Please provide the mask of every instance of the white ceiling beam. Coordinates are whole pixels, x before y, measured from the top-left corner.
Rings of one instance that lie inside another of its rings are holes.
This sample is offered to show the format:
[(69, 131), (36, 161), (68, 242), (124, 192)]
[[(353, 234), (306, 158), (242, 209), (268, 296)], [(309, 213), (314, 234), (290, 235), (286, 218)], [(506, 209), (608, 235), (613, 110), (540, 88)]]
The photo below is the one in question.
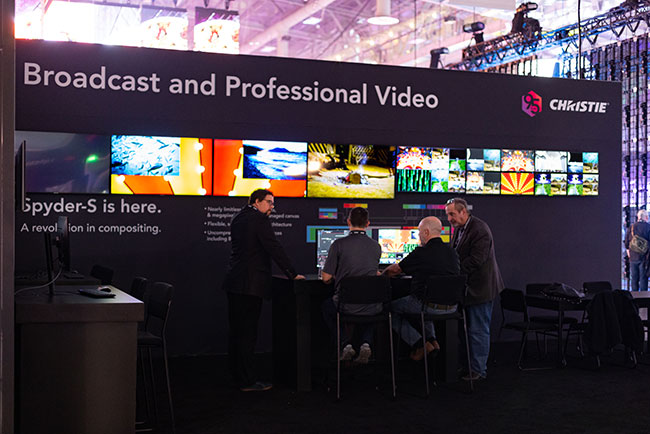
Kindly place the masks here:
[(326, 7), (336, 0), (312, 0), (299, 9), (295, 11), (271, 26), (248, 41), (239, 49), (242, 54), (251, 54), (272, 40), (277, 39), (287, 34), (290, 28)]

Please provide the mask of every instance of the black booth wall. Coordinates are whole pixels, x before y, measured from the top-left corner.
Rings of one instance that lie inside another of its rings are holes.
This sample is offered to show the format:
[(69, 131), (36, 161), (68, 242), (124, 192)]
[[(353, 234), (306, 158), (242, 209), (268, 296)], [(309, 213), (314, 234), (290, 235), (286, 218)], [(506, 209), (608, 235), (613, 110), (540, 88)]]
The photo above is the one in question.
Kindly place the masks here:
[[(528, 282), (561, 281), (577, 287), (587, 280), (620, 281), (621, 125), (621, 84), (299, 60), (225, 55), (34, 41), (17, 41), (16, 130), (114, 134), (168, 135), (186, 137), (237, 138), (393, 145), (587, 151), (600, 152), (600, 192), (595, 197), (466, 196), (475, 214), (488, 223), (493, 231), (499, 264), (507, 287), (522, 288)], [(229, 245), (223, 236), (206, 235), (208, 222), (219, 222), (219, 232), (246, 199), (228, 197), (29, 194), (29, 212), (16, 212), (16, 266), (19, 271), (44, 268), (41, 226), (52, 225), (58, 215), (67, 215), (77, 230), (71, 234), (73, 267), (87, 274), (92, 264), (100, 263), (115, 269), (115, 285), (125, 288), (136, 275), (172, 283), (176, 288), (168, 332), (171, 353), (180, 354), (226, 352), (226, 299), (220, 288), (229, 255)], [(403, 204), (443, 204), (452, 194), (397, 194), (394, 200), (351, 199), (276, 198), (275, 229), (300, 273), (315, 273), (315, 244), (306, 242), (306, 225), (344, 225), (344, 203), (368, 203), (373, 225), (416, 225), (420, 218), (430, 213), (442, 216), (441, 210), (404, 210)], [(364, 104), (244, 98), (223, 92), (226, 75), (237, 76), (243, 81), (267, 83), (271, 75), (286, 84), (358, 88), (365, 82), (369, 93)], [(36, 64), (43, 70), (95, 73), (104, 65), (108, 74), (158, 75), (161, 91), (133, 92), (63, 87), (26, 77), (27, 64)], [(403, 107), (380, 103), (373, 86), (436, 95), (436, 108)], [(175, 95), (167, 92), (166, 85), (172, 77), (206, 79), (215, 73), (215, 95)], [(602, 113), (550, 110), (551, 99), (604, 102)], [(141, 224), (157, 228), (158, 233), (146, 232), (120, 234), (99, 232), (99, 227)], [(532, 90), (542, 97), (542, 111), (532, 118), (522, 110), (522, 96)], [(319, 220), (318, 208), (338, 208), (338, 220)], [(270, 327), (262, 327), (260, 349), (270, 348)], [(153, 204), (143, 212), (134, 212), (132, 205)], [(79, 205), (74, 211), (56, 209), (70, 204)], [(262, 323), (270, 325), (268, 307)], [(49, 213), (43, 204), (56, 205)]]

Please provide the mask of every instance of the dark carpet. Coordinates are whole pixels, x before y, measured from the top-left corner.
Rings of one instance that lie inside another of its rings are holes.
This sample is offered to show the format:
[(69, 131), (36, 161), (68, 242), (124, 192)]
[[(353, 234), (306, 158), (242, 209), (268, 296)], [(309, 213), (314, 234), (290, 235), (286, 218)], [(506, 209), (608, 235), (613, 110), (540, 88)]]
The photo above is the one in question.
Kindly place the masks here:
[[(570, 359), (568, 367), (529, 371), (520, 371), (515, 365), (517, 344), (503, 344), (492, 347), (496, 360), (490, 361), (489, 378), (476, 384), (476, 390), (470, 394), (467, 383), (439, 384), (428, 399), (422, 398), (424, 390), (422, 366), (409, 361), (399, 365), (397, 400), (391, 400), (387, 366), (350, 368), (345, 371), (342, 400), (336, 403), (334, 390), (328, 391), (323, 381), (318, 382), (311, 393), (298, 393), (285, 386), (277, 385), (269, 392), (241, 393), (230, 383), (225, 356), (209, 356), (172, 358), (170, 369), (178, 434), (247, 433), (453, 433), (650, 433), (650, 357), (642, 358), (635, 368), (626, 365), (622, 350), (604, 357), (602, 368), (596, 369), (594, 358)], [(537, 361), (535, 351), (528, 358), (529, 366), (554, 366), (552, 353), (547, 360)], [(270, 374), (270, 357), (260, 356), (260, 364)], [(162, 424), (167, 425), (166, 412), (161, 398)]]

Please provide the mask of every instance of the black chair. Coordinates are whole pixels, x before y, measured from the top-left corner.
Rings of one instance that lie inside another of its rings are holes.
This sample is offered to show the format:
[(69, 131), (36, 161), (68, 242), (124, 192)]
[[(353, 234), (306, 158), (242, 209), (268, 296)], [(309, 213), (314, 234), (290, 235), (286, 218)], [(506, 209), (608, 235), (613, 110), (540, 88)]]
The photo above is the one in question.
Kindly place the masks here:
[[(568, 343), (570, 335), (576, 335), (578, 338), (578, 343), (577, 348), (581, 356), (585, 357), (583, 336), (587, 326), (587, 312), (586, 309), (583, 313), (581, 321), (570, 325), (565, 344), (565, 354), (568, 347)], [(609, 281), (592, 281), (583, 283), (583, 289), (585, 293), (594, 295), (606, 292), (610, 292), (614, 289)], [(596, 357), (599, 366), (600, 362), (598, 357)]]
[(97, 264), (95, 264), (91, 269), (90, 276), (94, 277), (100, 280), (102, 285), (111, 285), (113, 277), (114, 271), (110, 268)]
[[(153, 398), (156, 424), (158, 423), (158, 414), (157, 410), (155, 378), (151, 351), (154, 347), (161, 349), (163, 358), (166, 381), (166, 388), (170, 413), (171, 425), (172, 433), (175, 433), (175, 422), (170, 384), (167, 354), (166, 333), (166, 328), (168, 315), (171, 304), (174, 289), (172, 285), (162, 282), (157, 282), (152, 285), (147, 298), (147, 313), (144, 328), (143, 330), (138, 331), (138, 348), (142, 361), (145, 349), (149, 359), (149, 376), (151, 387), (151, 394)], [(143, 372), (146, 395), (147, 383), (147, 373)], [(143, 364), (143, 370), (146, 371)]]
[[(425, 322), (432, 321), (442, 321), (452, 319), (462, 320), (470, 380), (470, 391), (473, 391), (473, 385), (468, 335), (466, 318), (464, 312), (463, 303), (466, 290), (466, 275), (448, 275), (446, 276), (430, 276), (427, 280), (425, 292), (422, 297), (422, 307), (419, 316), (421, 328), (421, 334), (424, 340), (426, 335), (425, 326)], [(456, 311), (444, 314), (433, 314), (427, 313), (427, 308), (430, 304), (447, 305), (457, 305)], [(424, 360), (426, 395), (428, 397), (430, 393), (428, 357), (425, 355)]]
[[(528, 333), (533, 332), (540, 333), (547, 333), (553, 331), (557, 331), (556, 325), (550, 323), (533, 321), (528, 314), (527, 305), (525, 295), (522, 291), (506, 288), (500, 294), (500, 299), (502, 318), (502, 322), (497, 339), (500, 339), (501, 333), (503, 329), (509, 329), (523, 333), (522, 334), (520, 349), (517, 365), (521, 370), (528, 370), (522, 366), (523, 357), (527, 342)], [(517, 312), (523, 315), (523, 321), (506, 322), (505, 311)]]
[[(135, 277), (132, 281), (128, 294), (137, 299), (141, 301), (145, 302), (145, 298), (148, 281), (145, 277)], [(145, 315), (146, 318), (146, 312)]]
[[(342, 279), (339, 288), (339, 300), (337, 311), (337, 400), (340, 399), (341, 355), (341, 336), (340, 329), (342, 323), (363, 324), (374, 324), (388, 321), (388, 332), (390, 344), (390, 355), (392, 387), (392, 395), (395, 399), (396, 393), (393, 338), (392, 333), (392, 317), (391, 312), (387, 307), (391, 300), (391, 292), (390, 279), (386, 276), (352, 276)], [(377, 315), (359, 315), (346, 313), (342, 310), (346, 304), (376, 304), (381, 302), (386, 307)]]

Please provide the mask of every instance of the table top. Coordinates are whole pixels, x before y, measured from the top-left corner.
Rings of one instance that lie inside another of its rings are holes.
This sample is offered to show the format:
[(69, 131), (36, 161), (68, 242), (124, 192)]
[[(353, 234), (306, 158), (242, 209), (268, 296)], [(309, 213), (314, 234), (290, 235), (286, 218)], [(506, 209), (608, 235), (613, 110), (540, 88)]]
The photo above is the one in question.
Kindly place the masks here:
[[(571, 302), (564, 300), (548, 297), (542, 294), (528, 294), (526, 298), (528, 305), (532, 307), (536, 307), (554, 310), (562, 309), (563, 310), (583, 310), (593, 297), (595, 294), (587, 294), (585, 298), (581, 299), (577, 302)], [(635, 292), (629, 291), (638, 306), (641, 308), (650, 308), (650, 291)]]
[[(94, 298), (82, 295), (78, 292), (83, 286), (75, 285), (71, 286), (57, 285), (53, 298), (48, 293), (48, 287), (19, 292), (15, 297), (15, 324), (40, 323), (86, 322), (136, 322), (144, 320), (144, 306), (143, 302), (125, 293), (117, 288), (110, 286), (111, 290), (116, 296), (112, 298)], [(98, 286), (88, 286), (94, 288)]]

